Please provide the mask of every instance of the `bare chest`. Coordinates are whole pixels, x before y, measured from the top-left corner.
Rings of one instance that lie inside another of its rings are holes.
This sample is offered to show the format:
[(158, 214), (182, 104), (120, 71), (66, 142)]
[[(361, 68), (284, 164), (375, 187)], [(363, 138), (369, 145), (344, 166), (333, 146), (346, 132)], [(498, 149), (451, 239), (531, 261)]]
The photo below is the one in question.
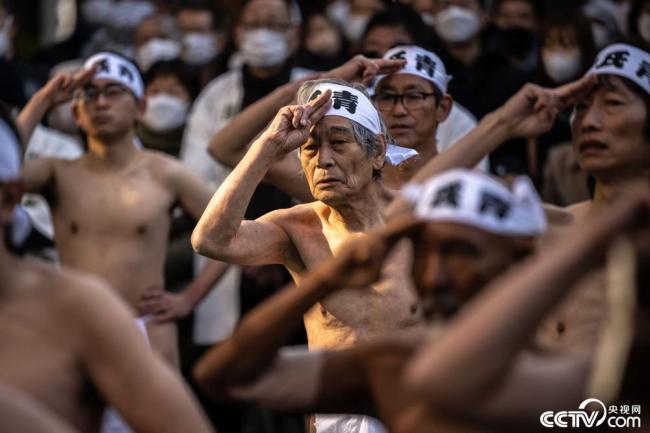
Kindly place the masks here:
[[(358, 341), (372, 340), (391, 331), (415, 326), (423, 320), (410, 276), (411, 256), (410, 248), (404, 244), (398, 244), (386, 260), (380, 279), (375, 284), (363, 289), (352, 288), (339, 290), (315, 305), (305, 316), (305, 323), (311, 348), (342, 348), (353, 344)], [(300, 236), (298, 248), (301, 259), (308, 269), (329, 259), (339, 251), (348, 236), (323, 229), (323, 232)]]
[(61, 235), (92, 234), (108, 234), (112, 236), (145, 234), (169, 223), (169, 210), (173, 204), (174, 197), (154, 175), (147, 169), (132, 170), (125, 173), (92, 173), (78, 166), (72, 166), (57, 172), (56, 189), (52, 205), (57, 238)]

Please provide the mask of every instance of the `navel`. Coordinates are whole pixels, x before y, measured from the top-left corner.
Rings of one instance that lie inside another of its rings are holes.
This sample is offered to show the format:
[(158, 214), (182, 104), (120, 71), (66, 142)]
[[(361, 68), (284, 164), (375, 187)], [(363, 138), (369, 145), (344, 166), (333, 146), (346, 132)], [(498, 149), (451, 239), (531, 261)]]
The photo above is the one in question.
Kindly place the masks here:
[(70, 233), (73, 234), (77, 234), (79, 230), (78, 224), (76, 222), (72, 221), (70, 224)]
[(418, 303), (411, 305), (410, 310), (411, 314), (415, 315), (418, 311)]
[(137, 234), (142, 235), (146, 234), (147, 230), (147, 226), (145, 224), (141, 224), (137, 226), (136, 230)]

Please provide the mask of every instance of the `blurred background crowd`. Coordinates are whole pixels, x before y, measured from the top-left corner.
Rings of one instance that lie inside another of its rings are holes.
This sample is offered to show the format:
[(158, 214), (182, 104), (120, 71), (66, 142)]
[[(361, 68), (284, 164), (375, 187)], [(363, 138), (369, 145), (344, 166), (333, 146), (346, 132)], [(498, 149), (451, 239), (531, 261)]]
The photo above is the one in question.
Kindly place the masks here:
[[(144, 74), (147, 109), (137, 128), (138, 146), (159, 150), (180, 159), (216, 187), (229, 171), (207, 157), (205, 150), (212, 136), (241, 110), (293, 79), (337, 67), (358, 53), (376, 59), (397, 44), (416, 44), (438, 54), (452, 77), (448, 91), (476, 122), (501, 105), (527, 82), (553, 87), (581, 77), (593, 62), (598, 49), (622, 37), (639, 37), (650, 43), (650, 0), (414, 0), (410, 1), (366, 0), (304, 1), (267, 0), (233, 1), (207, 0), (21, 0), (0, 3), (0, 101), (19, 109), (53, 74), (78, 70), (86, 57), (100, 50), (114, 51), (133, 58)], [(590, 181), (577, 164), (570, 145), (569, 114), (563, 114), (550, 132), (535, 139), (507, 143), (489, 157), (489, 171), (501, 176), (529, 174), (545, 201), (564, 206), (590, 198)], [(241, 315), (291, 279), (283, 268), (270, 266), (261, 268), (231, 268), (215, 290), (181, 324), (182, 368), (186, 373), (206, 348), (229, 336)], [(84, 151), (83, 135), (74, 122), (69, 101), (52, 109), (29, 143), (27, 158), (47, 155), (74, 159)], [(205, 405), (220, 432), (298, 432), (303, 430), (303, 417), (290, 418), (253, 407)], [(189, 237), (195, 222), (177, 211), (174, 221), (166, 270), (167, 290), (179, 292), (192, 277), (202, 260), (191, 251)], [(30, 195), (23, 200), (35, 227), (29, 237), (29, 249), (54, 260), (53, 229), (43, 200)], [(246, 216), (253, 219), (271, 210), (291, 206), (291, 199), (269, 186), (262, 185), (253, 200)]]

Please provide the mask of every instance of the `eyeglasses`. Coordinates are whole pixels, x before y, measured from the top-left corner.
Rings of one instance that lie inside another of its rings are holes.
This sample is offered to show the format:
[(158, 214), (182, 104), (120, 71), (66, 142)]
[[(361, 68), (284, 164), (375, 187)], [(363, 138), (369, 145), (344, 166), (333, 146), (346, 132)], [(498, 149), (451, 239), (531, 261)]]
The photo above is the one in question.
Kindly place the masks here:
[(398, 101), (408, 110), (419, 110), (423, 108), (425, 101), (428, 97), (435, 96), (436, 92), (429, 93), (419, 92), (408, 92), (403, 94), (385, 93), (379, 93), (375, 95), (374, 100), (380, 110), (385, 111), (391, 110)]
[(102, 88), (100, 88), (93, 86), (87, 86), (81, 89), (79, 96), (83, 98), (86, 102), (90, 102), (95, 101), (102, 95), (108, 100), (113, 100), (117, 99), (129, 91), (125, 87), (118, 84), (110, 84)]
[(254, 30), (263, 28), (279, 32), (284, 32), (291, 27), (291, 23), (287, 22), (283, 23), (276, 22), (276, 23), (249, 22), (248, 22), (240, 22), (240, 26), (246, 30)]

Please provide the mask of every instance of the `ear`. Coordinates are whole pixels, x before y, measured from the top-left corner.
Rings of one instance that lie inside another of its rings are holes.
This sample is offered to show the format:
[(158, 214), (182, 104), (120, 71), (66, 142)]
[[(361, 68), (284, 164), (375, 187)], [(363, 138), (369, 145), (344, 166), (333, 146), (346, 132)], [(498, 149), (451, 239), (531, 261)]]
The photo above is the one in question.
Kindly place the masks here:
[(15, 207), (20, 201), (24, 190), (23, 185), (21, 180), (14, 180), (0, 184), (0, 226), (4, 227), (10, 220)]
[(375, 135), (375, 153), (371, 156), (371, 160), (372, 164), (374, 170), (380, 170), (384, 166), (386, 157), (387, 144), (386, 139), (383, 133)]
[(80, 122), (79, 107), (80, 102), (78, 99), (73, 102), (72, 107), (72, 111), (75, 123), (81, 130), (82, 127)]
[(136, 111), (137, 109), (136, 117), (139, 122), (141, 119), (144, 115), (147, 105), (147, 100), (145, 95), (141, 100), (136, 100)]
[(234, 35), (234, 43), (237, 48), (238, 49), (242, 49), (241, 48), (243, 41), (244, 34), (245, 32), (243, 28), (240, 24), (237, 24), (234, 28), (233, 37)]
[(445, 121), (448, 117), (451, 111), (453, 104), (453, 100), (449, 94), (445, 94), (441, 99), (436, 111), (436, 119), (438, 124)]
[(295, 53), (299, 49), (299, 45), (301, 40), (301, 30), (300, 26), (293, 26), (288, 30), (289, 34), (288, 44), (290, 53)]

